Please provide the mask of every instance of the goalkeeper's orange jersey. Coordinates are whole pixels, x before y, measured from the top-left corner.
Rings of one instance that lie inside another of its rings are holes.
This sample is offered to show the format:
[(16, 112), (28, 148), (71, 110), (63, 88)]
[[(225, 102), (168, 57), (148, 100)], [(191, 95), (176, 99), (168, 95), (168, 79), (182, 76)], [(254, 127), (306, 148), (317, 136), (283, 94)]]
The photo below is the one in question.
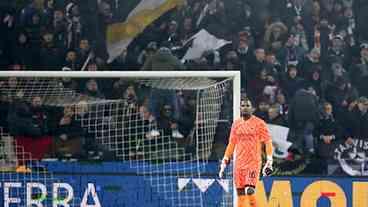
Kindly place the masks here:
[(229, 142), (235, 145), (235, 164), (234, 169), (235, 171), (242, 170), (247, 170), (251, 169), (257, 171), (261, 168), (262, 143), (265, 142), (271, 141), (271, 139), (266, 123), (261, 119), (253, 115), (247, 120), (243, 120), (242, 118), (235, 120), (232, 126)]

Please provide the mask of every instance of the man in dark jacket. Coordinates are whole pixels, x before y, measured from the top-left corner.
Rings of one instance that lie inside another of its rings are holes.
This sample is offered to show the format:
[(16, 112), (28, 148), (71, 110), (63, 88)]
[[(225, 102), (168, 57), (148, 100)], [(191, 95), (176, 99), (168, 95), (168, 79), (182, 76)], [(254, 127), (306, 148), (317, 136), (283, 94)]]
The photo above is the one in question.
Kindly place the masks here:
[[(52, 137), (48, 135), (47, 114), (43, 106), (41, 97), (37, 96), (32, 98), (30, 107), (26, 102), (21, 100), (22, 93), (18, 93), (18, 96), (9, 112), (8, 119), (10, 134), (14, 136), (16, 140), (18, 146), (23, 147), (25, 153), (30, 153), (31, 155), (30, 159), (42, 159), (50, 150), (52, 142)], [(20, 162), (24, 161), (24, 154), (19, 154), (20, 158)]]
[(361, 97), (357, 100), (355, 108), (348, 114), (348, 118), (346, 130), (346, 142), (349, 144), (353, 144), (352, 140), (355, 139), (363, 139), (367, 140), (368, 138), (368, 98), (364, 97)]
[(306, 86), (302, 90), (297, 91), (293, 99), (290, 104), (288, 117), (288, 121), (290, 129), (289, 138), (293, 142), (295, 149), (302, 150), (307, 153), (315, 153), (313, 132), (315, 127), (318, 123), (319, 119), (319, 107), (317, 98), (315, 90), (312, 87)]
[(321, 115), (319, 125), (316, 129), (316, 134), (318, 141), (318, 145), (317, 147), (319, 156), (325, 159), (331, 159), (333, 158), (334, 150), (339, 142), (341, 138), (342, 129), (338, 122), (335, 118), (333, 112), (333, 107), (331, 103), (326, 102), (323, 106), (323, 111)]

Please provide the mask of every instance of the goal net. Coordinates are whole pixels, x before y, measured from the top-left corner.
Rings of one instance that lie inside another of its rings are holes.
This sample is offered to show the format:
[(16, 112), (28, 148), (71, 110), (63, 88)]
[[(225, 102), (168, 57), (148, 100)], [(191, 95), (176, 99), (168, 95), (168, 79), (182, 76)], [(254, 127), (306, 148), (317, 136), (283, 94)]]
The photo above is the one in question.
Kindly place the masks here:
[[(152, 190), (161, 195), (164, 205), (173, 206), (206, 206), (206, 202), (203, 197), (204, 193), (202, 187), (206, 185), (201, 178), (214, 177), (206, 172), (206, 165), (212, 154), (217, 128), (224, 112), (224, 103), (230, 104), (231, 109), (237, 109), (236, 104), (240, 102), (240, 84), (239, 73), (234, 72), (94, 72), (35, 72), (0, 72), (1, 96), (10, 101), (19, 100), (30, 103), (37, 97), (41, 98), (44, 109), (56, 115), (48, 121), (50, 126), (57, 126), (64, 121), (67, 113), (83, 129), (83, 144), (78, 154), (57, 150), (50, 153), (45, 158), (101, 160), (110, 160), (129, 163), (130, 168), (145, 178), (146, 182), (150, 183)], [(3, 167), (16, 165), (18, 155), (1, 160)], [(225, 194), (220, 206), (231, 206), (232, 194)], [(229, 110), (235, 118), (239, 113), (237, 110)], [(40, 175), (46, 183), (53, 178), (46, 178)], [(1, 176), (8, 176), (8, 172), (3, 171)], [(54, 136), (61, 137), (56, 131)], [(13, 146), (10, 142), (5, 146)], [(8, 152), (13, 148), (7, 147)]]
[[(76, 207), (80, 205), (80, 198), (79, 198), (72, 194), (61, 184), (61, 180), (55, 178), (52, 172), (49, 172), (46, 167), (38, 160), (33, 158), (30, 152), (25, 151), (23, 147), (18, 145), (13, 137), (0, 126), (0, 181), (3, 181), (0, 192), (0, 204), (10, 207), (11, 206), (55, 206), (67, 204), (71, 207)], [(53, 189), (49, 187), (53, 185)]]

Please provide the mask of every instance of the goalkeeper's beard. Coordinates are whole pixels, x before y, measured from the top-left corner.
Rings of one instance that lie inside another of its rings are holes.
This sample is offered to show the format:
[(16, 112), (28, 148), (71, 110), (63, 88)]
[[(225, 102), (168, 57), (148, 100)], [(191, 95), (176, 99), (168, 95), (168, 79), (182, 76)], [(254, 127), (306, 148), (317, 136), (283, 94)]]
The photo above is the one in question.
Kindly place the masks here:
[(249, 119), (252, 115), (252, 111), (241, 111), (241, 117), (244, 119), (242, 120), (246, 120)]

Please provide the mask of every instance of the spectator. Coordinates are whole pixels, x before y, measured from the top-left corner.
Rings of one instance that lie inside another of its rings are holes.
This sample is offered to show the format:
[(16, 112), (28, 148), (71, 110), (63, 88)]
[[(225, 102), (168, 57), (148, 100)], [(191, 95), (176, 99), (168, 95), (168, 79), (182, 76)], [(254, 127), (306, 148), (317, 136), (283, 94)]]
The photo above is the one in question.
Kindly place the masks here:
[(87, 81), (85, 87), (85, 92), (84, 92), (87, 96), (96, 98), (100, 98), (103, 99), (104, 97), (103, 93), (99, 90), (99, 86), (96, 80), (95, 79), (91, 79)]
[(55, 0), (45, 0), (44, 3), (42, 12), (42, 16), (44, 21), (44, 25), (48, 25), (52, 24), (53, 17), (55, 8)]
[(1, 85), (4, 92), (3, 92), (5, 96), (12, 98), (13, 98), (18, 91), (19, 91), (18, 86), (19, 86), (19, 82), (17, 78), (15, 77), (10, 77), (1, 84), (3, 85)]
[(43, 29), (44, 29), (41, 21), (41, 17), (39, 13), (34, 13), (31, 18), (31, 22), (30, 23), (26, 25), (25, 29), (29, 36), (29, 38), (30, 44), (32, 48), (39, 49), (41, 45), (41, 34)]
[(85, 38), (81, 38), (79, 42), (79, 46), (77, 52), (78, 59), (81, 64), (83, 65), (87, 61), (88, 57), (92, 58), (93, 56), (93, 51), (90, 44), (89, 40)]
[[(64, 77), (60, 79), (60, 85), (65, 89), (67, 89), (80, 92), (80, 87), (77, 80), (72, 78)], [(63, 66), (62, 71), (71, 71), (71, 69), (66, 67), (64, 67)]]
[[(327, 89), (326, 90), (326, 100), (330, 102), (335, 110), (335, 113), (341, 113), (343, 109), (344, 108), (348, 106), (348, 103), (358, 98), (358, 93), (356, 89), (346, 80), (343, 78), (339, 78), (333, 84), (329, 85)], [(341, 114), (335, 114), (338, 116)]]
[(67, 37), (68, 23), (65, 17), (63, 10), (59, 9), (55, 9), (54, 13), (53, 14), (53, 18), (52, 25), (49, 25), (49, 26), (54, 32), (54, 34), (55, 46), (61, 49), (66, 49), (67, 47)]
[(298, 76), (298, 70), (296, 66), (294, 65), (288, 65), (288, 68), (287, 75), (283, 80), (281, 84), (281, 86), (283, 90), (285, 93), (286, 98), (288, 101), (292, 100), (296, 92), (296, 91), (300, 89), (304, 83), (304, 80)]
[(320, 50), (316, 48), (313, 48), (309, 53), (297, 66), (300, 73), (299, 75), (304, 79), (306, 79), (309, 77), (311, 77), (312, 69), (317, 67), (321, 64), (320, 61)]
[(87, 71), (98, 71), (98, 67), (97, 63), (93, 62), (89, 62), (87, 67)]
[(275, 107), (275, 106), (279, 108), (279, 111), (280, 115), (284, 115), (284, 116), (288, 114), (288, 102), (287, 104), (285, 96), (281, 90), (279, 90), (276, 95), (276, 99), (273, 107)]
[(140, 117), (143, 123), (141, 124), (144, 126), (140, 126), (138, 127), (143, 129), (143, 132), (140, 133), (142, 133), (146, 136), (144, 137), (149, 140), (155, 138), (160, 135), (159, 131), (156, 129), (157, 125), (157, 122), (154, 116), (151, 114), (146, 106), (143, 105), (139, 107), (139, 111)]
[(33, 159), (39, 160), (45, 157), (46, 154), (50, 152), (51, 147), (52, 143), (52, 138), (49, 134), (48, 123), (48, 117), (45, 109), (42, 103), (42, 99), (38, 96), (33, 96), (30, 107), (28, 103), (22, 100), (23, 94), (22, 92), (18, 92), (16, 99), (12, 107), (9, 111), (8, 119), (10, 134), (14, 136), (18, 145), (24, 148), (24, 152), (30, 153)]
[(350, 49), (346, 47), (343, 37), (340, 35), (335, 35), (331, 41), (331, 45), (328, 50), (328, 58), (330, 63), (332, 59), (333, 60), (341, 62), (343, 67), (347, 66), (347, 63), (351, 61), (350, 55), (348, 49)]
[(330, 82), (331, 85), (336, 84), (338, 79), (342, 79), (349, 80), (349, 75), (345, 69), (342, 63), (343, 62), (336, 60), (338, 61), (333, 61), (330, 68), (327, 68), (323, 71), (322, 69), (322, 75), (326, 82)]
[(287, 35), (288, 29), (286, 25), (281, 22), (275, 22), (268, 26), (268, 27), (265, 34), (265, 49), (268, 51), (277, 51), (281, 48), (287, 37)]
[(267, 74), (271, 75), (276, 78), (279, 79), (278, 75), (284, 72), (284, 71), (280, 63), (273, 52), (268, 52), (267, 54), (266, 52), (265, 63), (265, 67), (267, 70)]
[(352, 106), (353, 106), (352, 110), (348, 115), (348, 119), (346, 127), (346, 143), (348, 144), (352, 144), (353, 139), (362, 139), (366, 140), (368, 136), (368, 127), (367, 129), (368, 121), (368, 99), (365, 97), (361, 97), (355, 102), (354, 102)]
[(22, 9), (20, 17), (20, 24), (24, 26), (24, 25), (28, 25), (32, 19), (33, 15), (38, 12), (36, 6), (36, 0), (32, 0), (28, 1), (30, 2), (26, 7)]
[(318, 141), (317, 144), (317, 154), (323, 159), (332, 159), (334, 155), (334, 151), (336, 147), (340, 142), (342, 137), (342, 129), (340, 125), (335, 118), (333, 111), (333, 106), (329, 103), (327, 102), (323, 104), (323, 110), (320, 119), (319, 125), (316, 129), (316, 137)]
[(224, 64), (224, 70), (239, 70), (240, 68), (240, 64), (239, 59), (237, 53), (233, 50), (229, 51), (226, 55), (226, 57), (224, 61), (225, 61)]
[(146, 62), (145, 61), (149, 59), (156, 53), (157, 49), (157, 43), (155, 42), (150, 42), (145, 49), (141, 53), (138, 57), (138, 58), (137, 62), (141, 65), (144, 66), (142, 65)]
[(81, 38), (83, 26), (82, 27), (80, 12), (78, 4), (76, 4), (72, 2), (70, 2), (66, 7), (66, 18), (68, 23), (67, 28), (67, 33), (68, 31), (67, 38), (67, 47), (70, 48), (77, 48)]
[(349, 70), (351, 82), (358, 90), (361, 95), (365, 95), (367, 92), (366, 93), (367, 86), (366, 82), (368, 79), (368, 43), (363, 42), (360, 46), (360, 61), (356, 64), (354, 64), (350, 70)]
[(123, 95), (123, 97), (126, 101), (128, 104), (132, 104), (137, 105), (138, 101), (138, 97), (136, 93), (134, 85), (130, 84), (126, 89)]
[(176, 117), (175, 117), (177, 120), (179, 124), (178, 128), (180, 133), (181, 133), (186, 137), (188, 136), (191, 130), (192, 128), (193, 130), (196, 114), (195, 109), (196, 99), (191, 92), (182, 91), (178, 91), (178, 105), (179, 111)]
[(111, 93), (111, 98), (114, 99), (121, 99), (123, 96), (123, 92), (126, 91), (127, 86), (128, 88), (128, 83), (121, 78), (122, 79), (117, 80), (113, 83), (113, 87)]
[(328, 163), (332, 162), (334, 155), (336, 147), (341, 144), (342, 138), (342, 129), (339, 122), (335, 119), (332, 106), (329, 102), (324, 103), (319, 125), (316, 129), (315, 133), (317, 140), (316, 142), (317, 154), (321, 168), (320, 169), (320, 173), (327, 174), (328, 172)]
[(263, 95), (265, 95), (268, 99), (270, 103), (274, 103), (276, 98), (276, 94), (279, 89), (278, 83), (274, 76), (270, 75), (267, 76), (267, 81), (263, 91)]
[(260, 118), (266, 122), (269, 122), (270, 118), (269, 117), (269, 113), (270, 105), (267, 98), (265, 97), (260, 97), (257, 102), (257, 107), (254, 113), (254, 115)]
[(55, 134), (54, 147), (54, 152), (58, 158), (81, 158), (84, 153), (82, 146), (84, 142), (85, 138), (85, 133), (80, 121), (76, 119), (74, 110), (73, 106), (65, 106), (63, 113), (60, 119), (59, 119), (57, 127), (54, 133)]
[(366, 23), (367, 15), (368, 2), (363, 0), (354, 0), (352, 6), (354, 13), (355, 20), (356, 24), (356, 35), (359, 41), (360, 40), (368, 40), (368, 29)]
[(36, 52), (34, 48), (31, 48), (31, 46), (29, 42), (29, 39), (26, 32), (22, 31), (17, 34), (17, 35), (16, 39), (12, 48), (11, 54), (11, 58), (13, 62), (17, 62), (23, 64), (27, 68), (31, 69), (35, 65), (34, 61), (32, 57), (33, 52)]
[(192, 17), (186, 16), (183, 21), (183, 25), (180, 32), (179, 33), (180, 39), (181, 41), (185, 41), (187, 40), (194, 35), (193, 21)]
[(318, 67), (312, 69), (310, 75), (306, 81), (306, 83), (312, 86), (316, 91), (316, 95), (321, 98), (325, 97), (324, 96), (323, 91), (324, 83), (322, 83), (321, 76), (320, 72), (322, 71), (321, 67), (316, 66)]
[(77, 52), (76, 51), (71, 49), (72, 50), (68, 50), (66, 54), (65, 61), (63, 67), (66, 67), (73, 71), (77, 71), (81, 69), (80, 62), (77, 56)]
[(61, 64), (62, 66), (62, 61), (61, 57), (63, 53), (59, 48), (55, 47), (54, 40), (54, 35), (51, 31), (46, 31), (42, 36), (42, 44), (40, 54), (40, 67), (44, 70), (60, 70)]
[(177, 120), (175, 120), (172, 107), (170, 105), (166, 104), (164, 104), (161, 109), (161, 114), (158, 119), (158, 128), (163, 130), (164, 135), (169, 136), (176, 139), (180, 139), (184, 138), (184, 136), (179, 130), (180, 126), (179, 128), (180, 122), (179, 124)]
[[(0, 116), (0, 127), (6, 132), (8, 132), (8, 124), (6, 114), (8, 114), (9, 109), (10, 105), (9, 101), (9, 97), (7, 97), (6, 93), (2, 92), (0, 92), (0, 114), (3, 114), (3, 116)], [(0, 86), (1, 88), (4, 83), (5, 82), (0, 81)]]
[[(139, 107), (139, 111), (140, 119), (139, 123), (137, 127), (139, 130), (138, 135), (143, 135), (142, 139), (144, 140), (144, 146), (141, 153), (143, 153), (151, 151), (155, 151), (157, 146), (157, 142), (163, 141), (159, 139), (161, 139), (159, 130), (157, 130), (157, 122), (156, 120), (149, 111), (147, 107), (143, 105)], [(128, 149), (125, 153), (129, 153)]]
[(301, 62), (306, 52), (306, 51), (303, 47), (298, 44), (298, 37), (295, 33), (290, 33), (286, 41), (285, 42), (284, 46), (277, 51), (276, 54), (277, 59), (280, 61), (281, 67), (284, 73), (285, 71), (286, 73), (287, 65), (292, 64), (296, 65), (300, 62)]
[(247, 82), (251, 81), (249, 80), (254, 80), (261, 70), (264, 68), (265, 64), (265, 51), (263, 48), (259, 48), (255, 50), (254, 53), (255, 58), (250, 62), (249, 61), (249, 65), (247, 68)]
[(280, 105), (276, 104), (272, 106), (268, 109), (268, 116), (269, 118), (268, 123), (276, 125), (284, 126), (287, 127), (287, 121), (286, 117), (282, 114), (281, 115)]
[(292, 99), (289, 107), (288, 120), (290, 130), (289, 134), (289, 138), (293, 144), (295, 149), (307, 156), (315, 153), (314, 139), (313, 134), (315, 128), (318, 124), (319, 118), (319, 107), (317, 98), (315, 90), (310, 86), (306, 86), (295, 93), (295, 97)]
[(267, 70), (265, 69), (261, 69), (257, 75), (258, 76), (254, 79), (250, 80), (247, 84), (249, 85), (247, 89), (247, 93), (250, 99), (254, 100), (258, 98), (263, 95), (265, 88), (268, 82), (267, 78), (268, 78)]
[(165, 47), (161, 47), (158, 51), (158, 52), (145, 62), (142, 68), (142, 70), (147, 71), (154, 71), (165, 70), (169, 71), (176, 70), (184, 70), (184, 67), (178, 59), (174, 56), (172, 54), (169, 48)]

